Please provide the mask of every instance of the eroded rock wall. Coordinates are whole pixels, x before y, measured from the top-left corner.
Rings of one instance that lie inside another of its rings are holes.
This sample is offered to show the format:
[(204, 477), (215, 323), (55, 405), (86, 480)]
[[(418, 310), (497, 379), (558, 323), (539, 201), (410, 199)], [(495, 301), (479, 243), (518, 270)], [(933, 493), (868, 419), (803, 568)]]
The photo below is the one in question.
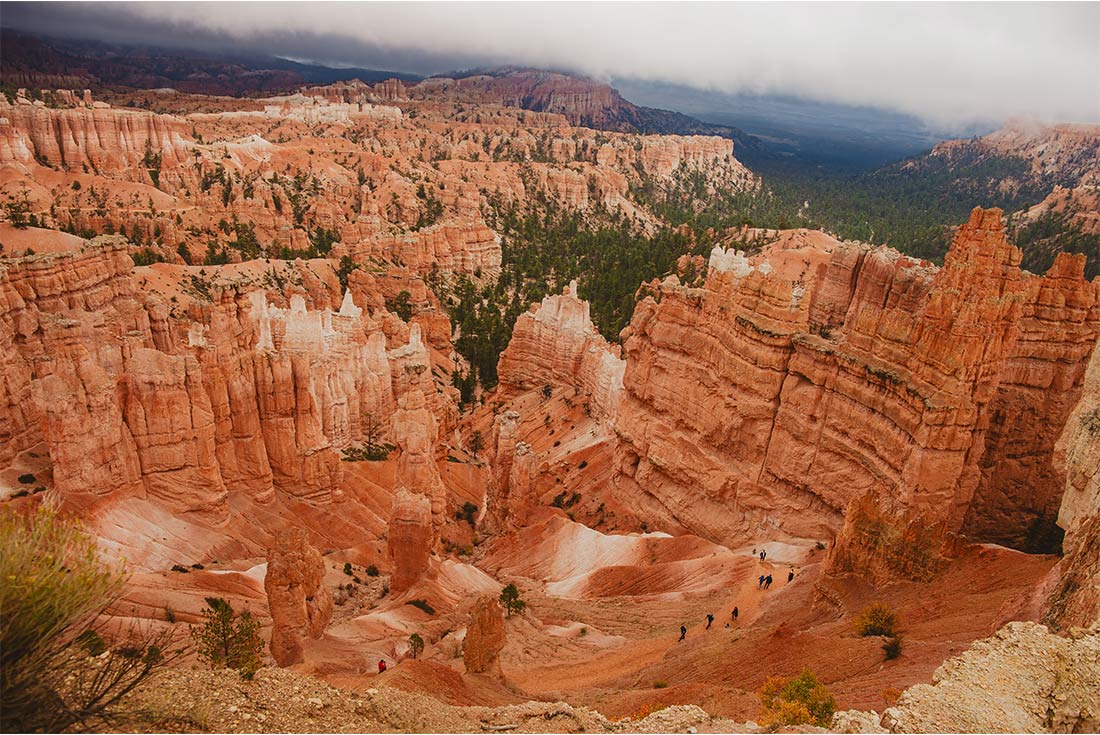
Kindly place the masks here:
[[(964, 529), (964, 520), (1000, 514), (1025, 517), (1020, 508), (1048, 508), (1058, 492), (993, 469), (1019, 455), (1037, 469), (1025, 478), (1058, 474), (1050, 468), (1053, 440), (1080, 391), (1084, 366), (1100, 332), (1100, 283), (1085, 282), (1079, 259), (1062, 258), (1045, 278), (1020, 271), (1020, 251), (1006, 242), (999, 210), (977, 210), (959, 230), (942, 269), (884, 250), (850, 243), (833, 248), (827, 264), (808, 261), (794, 281), (773, 270), (766, 255), (752, 259), (717, 248), (703, 288), (685, 288), (671, 276), (637, 307), (632, 324), (623, 332), (626, 372), (616, 428), (619, 438), (612, 492), (661, 526), (724, 540), (774, 533), (821, 538), (839, 535), (829, 559), (832, 570), (922, 578), (934, 572), (944, 537)], [(973, 523), (973, 535), (981, 540), (986, 523)]]
[(619, 404), (623, 376), (626, 366), (615, 349), (601, 336), (591, 320), (589, 303), (577, 297), (576, 282), (572, 282), (558, 295), (548, 296), (517, 319), (512, 338), (498, 361), (500, 384), (505, 392), (519, 392), (547, 386), (571, 385), (587, 397), (592, 415), (612, 420)]
[[(340, 500), (342, 468), (337, 451), (372, 438), (387, 439), (398, 399), (410, 390), (407, 379), (394, 379), (411, 365), (424, 372), (430, 360), (416, 324), (409, 332), (409, 343), (388, 351), (383, 326), (389, 314), (359, 308), (347, 292), (338, 312), (329, 309), (338, 286), (308, 274), (299, 277), (305, 291), (291, 296), (287, 308), (270, 305), (266, 291), (250, 281), (210, 285), (183, 304), (168, 301), (155, 289), (136, 289), (125, 240), (104, 236), (76, 250), (8, 259), (0, 272), (0, 336), (3, 376), (1, 461), (44, 441), (53, 461), (54, 491), (68, 499), (137, 495), (153, 497), (177, 511), (199, 511), (224, 516), (227, 492), (240, 492), (265, 503), (278, 491), (318, 503)], [(433, 402), (422, 408), (433, 423), (452, 414), (449, 397), (432, 389)], [(194, 273), (168, 266), (170, 275), (186, 285)], [(308, 270), (305, 263), (280, 267)]]
[(1088, 628), (1100, 624), (1100, 349), (1094, 351), (1086, 376), (1084, 392), (1069, 418), (1055, 448), (1055, 466), (1065, 477), (1065, 486), (1058, 515), (1058, 524), (1065, 533), (1063, 548), (1064, 556), (1055, 570), (1056, 582), (1047, 600), (1046, 622), (1059, 630), (1066, 630), (1076, 626)]

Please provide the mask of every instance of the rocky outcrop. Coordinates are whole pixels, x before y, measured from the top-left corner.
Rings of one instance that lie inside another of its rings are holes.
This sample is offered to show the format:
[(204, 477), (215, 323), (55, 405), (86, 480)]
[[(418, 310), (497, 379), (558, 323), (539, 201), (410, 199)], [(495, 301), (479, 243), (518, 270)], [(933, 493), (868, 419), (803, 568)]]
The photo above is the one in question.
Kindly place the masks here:
[(1100, 140), (1100, 125), (1085, 123), (1068, 123), (1051, 125), (1028, 120), (1011, 120), (1001, 129), (980, 138), (947, 141), (937, 145), (929, 155), (951, 159), (962, 157), (970, 158), (1001, 157), (1019, 158), (1028, 163), (1034, 176), (1095, 186), (1100, 179), (1100, 162), (1095, 154), (1097, 140)]
[[(334, 303), (336, 284), (317, 279), (306, 263), (279, 266), (302, 285), (285, 308), (272, 305), (265, 290), (253, 283), (205, 278), (178, 266), (159, 272), (183, 294), (198, 281), (203, 286), (184, 310), (153, 290), (137, 290), (125, 241), (107, 236), (72, 250), (6, 260), (0, 275), (0, 364), (4, 377), (0, 401), (4, 439), (0, 444), (0, 460), (10, 461), (18, 453), (45, 441), (54, 464), (54, 490), (64, 498), (149, 496), (178, 511), (199, 511), (224, 517), (227, 492), (243, 493), (265, 503), (278, 491), (317, 503), (341, 500), (342, 465), (335, 450), (359, 444), (373, 431), (375, 440), (385, 438), (400, 395), (410, 391), (407, 368), (426, 372), (430, 359), (416, 327), (410, 331), (408, 344), (388, 352), (381, 314), (358, 307), (347, 292), (338, 312), (306, 305)], [(449, 396), (433, 389), (427, 411), (449, 417)]]
[(393, 495), (387, 533), (387, 552), (393, 567), (390, 582), (392, 592), (398, 594), (410, 588), (428, 572), (435, 534), (431, 502), (427, 496), (400, 487)]
[(142, 163), (148, 152), (158, 155), (160, 164), (177, 165), (189, 156), (192, 144), (184, 137), (186, 128), (181, 120), (148, 112), (112, 109), (103, 103), (67, 108), (55, 108), (20, 97), (12, 103), (0, 98), (0, 164), (11, 163), (30, 166), (39, 163), (73, 170), (120, 171), (129, 170), (142, 175), (136, 180), (149, 181), (142, 168)]
[(399, 593), (411, 587), (428, 569), (428, 562), (438, 543), (445, 516), (447, 494), (434, 457), (439, 425), (428, 406), (421, 384), (422, 366), (415, 363), (406, 367), (408, 384), (407, 391), (399, 400), (398, 410), (394, 413), (392, 435), (399, 449), (394, 485), (397, 490), (393, 499), (388, 534), (388, 553), (394, 567), (391, 583), (392, 592)]
[[(1043, 279), (1019, 271), (1020, 252), (1005, 241), (999, 210), (975, 210), (969, 222), (960, 228), (942, 270), (884, 249), (851, 244), (833, 248), (827, 264), (798, 269), (797, 281), (774, 272), (765, 252), (753, 261), (734, 252), (714, 251), (704, 288), (684, 288), (674, 276), (653, 287), (655, 295), (641, 302), (623, 335), (627, 366), (616, 428), (619, 438), (612, 489), (619, 501), (640, 509), (652, 526), (686, 530), (717, 540), (777, 532), (818, 539), (840, 534), (830, 554), (831, 570), (922, 578), (934, 571), (944, 537), (962, 530), (975, 493), (983, 487), (974, 513), (1045, 503), (995, 471), (981, 474), (1022, 446), (1037, 465), (1049, 461), (1053, 440), (1048, 435), (1080, 394), (1082, 369), (1100, 330), (1100, 284), (1083, 281), (1078, 260), (1062, 261)], [(1040, 385), (1059, 386), (1066, 399), (1048, 395)], [(1012, 427), (1011, 448), (996, 439), (1008, 433), (1000, 427)]]
[(1055, 570), (1056, 582), (1047, 600), (1045, 622), (1060, 630), (1067, 630), (1075, 626), (1090, 628), (1100, 624), (1100, 348), (1093, 353), (1086, 376), (1084, 392), (1069, 418), (1055, 448), (1055, 466), (1066, 478), (1057, 523), (1065, 532), (1063, 547), (1064, 557)]
[(999, 376), (999, 385), (990, 407), (990, 423), (985, 439), (985, 450), (979, 465), (982, 475), (962, 529), (965, 535), (1033, 552), (1058, 552), (1062, 536), (1055, 524), (1065, 481), (1052, 460), (1054, 446), (1077, 399), (1090, 354), (1094, 351), (1098, 334), (1096, 288), (1083, 278), (1086, 257), (1060, 253), (1043, 279), (1025, 274), (1022, 309), (1016, 324), (1015, 342), (1008, 351)]
[(1050, 634), (1045, 627), (1031, 623), (1014, 622), (1007, 625), (992, 637), (976, 642), (963, 654), (946, 662), (935, 671), (932, 685), (917, 685), (905, 691), (896, 705), (883, 712), (881, 725), (891, 732), (1091, 732), (1100, 727), (1100, 634), (1068, 639)]
[(303, 638), (319, 639), (334, 610), (332, 598), (324, 583), (325, 565), (320, 552), (310, 544), (307, 534), (300, 528), (292, 527), (275, 535), (275, 545), (267, 552), (267, 568), (264, 582), (272, 624), (270, 648), (273, 657), (281, 667), (303, 662)]
[(490, 450), (491, 483), (489, 488), (487, 508), (489, 519), (487, 526), (503, 527), (509, 522), (514, 526), (523, 526), (526, 520), (526, 510), (536, 504), (531, 492), (537, 473), (537, 457), (532, 451), (531, 446), (517, 438), (521, 417), (517, 411), (506, 411), (498, 415), (494, 423), (493, 440)]
[(591, 320), (588, 302), (577, 298), (576, 281), (566, 287), (561, 295), (548, 296), (517, 319), (512, 338), (498, 361), (498, 373), (503, 390), (518, 392), (550, 385), (568, 385), (576, 388), (590, 398), (590, 411), (599, 418), (612, 419), (618, 406), (626, 364), (598, 332)]
[(497, 600), (490, 596), (484, 596), (478, 599), (471, 611), (463, 645), (463, 659), (466, 672), (473, 674), (483, 674), (500, 675), (499, 655), (505, 643), (504, 612)]
[(270, 118), (298, 120), (309, 125), (315, 125), (319, 123), (348, 123), (357, 119), (384, 120), (398, 123), (402, 118), (401, 110), (393, 106), (374, 104), (358, 100), (350, 101), (334, 100), (320, 96), (299, 93), (282, 97), (266, 98), (263, 115)]
[(458, 274), (494, 278), (500, 273), (502, 253), (500, 236), (481, 222), (461, 224), (444, 224), (399, 236), (361, 237), (352, 242), (338, 245), (334, 250), (339, 255), (347, 254), (360, 261), (373, 257), (378, 257), (401, 263), (418, 273), (426, 275), (434, 271), (445, 274)]

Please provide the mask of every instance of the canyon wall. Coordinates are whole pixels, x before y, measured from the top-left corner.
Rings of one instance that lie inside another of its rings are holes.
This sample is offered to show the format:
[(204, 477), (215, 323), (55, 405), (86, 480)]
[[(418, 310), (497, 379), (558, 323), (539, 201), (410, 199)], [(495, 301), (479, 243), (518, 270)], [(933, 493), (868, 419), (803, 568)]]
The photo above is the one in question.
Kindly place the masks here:
[(601, 419), (613, 419), (619, 403), (623, 376), (626, 366), (613, 347), (601, 336), (591, 320), (589, 303), (577, 297), (577, 285), (574, 280), (558, 295), (546, 296), (540, 304), (534, 305), (517, 319), (512, 338), (498, 361), (498, 372), (503, 395), (549, 386), (573, 386), (588, 399), (591, 415)]
[(1058, 471), (1065, 475), (1065, 485), (1058, 516), (1058, 524), (1065, 532), (1063, 547), (1064, 556), (1056, 569), (1057, 579), (1047, 601), (1047, 623), (1058, 629), (1066, 630), (1075, 626), (1089, 628), (1100, 624), (1100, 350), (1095, 350), (1086, 375), (1084, 392), (1069, 418), (1055, 448), (1054, 461)]
[[(126, 243), (119, 237), (100, 237), (77, 250), (9, 259), (0, 271), (0, 341), (3, 345), (3, 391), (0, 396), (3, 462), (44, 440), (53, 461), (54, 491), (67, 501), (133, 495), (154, 497), (178, 511), (199, 511), (223, 517), (227, 492), (244, 493), (264, 503), (278, 491), (316, 503), (340, 501), (342, 468), (337, 451), (365, 441), (371, 424), (387, 426), (401, 399), (425, 404), (421, 390), (402, 377), (410, 366), (425, 372), (429, 359), (416, 324), (408, 330), (409, 343), (387, 351), (383, 326), (392, 315), (357, 307), (349, 291), (336, 313), (329, 308), (339, 288), (328, 263), (281, 263), (282, 277), (294, 282), (287, 308), (270, 305), (267, 292), (252, 281), (208, 281), (195, 269), (167, 266), (138, 272), (178, 289), (170, 298), (157, 288), (137, 287)], [(432, 421), (450, 421), (454, 410), (451, 396), (432, 389), (427, 411)]]
[(627, 362), (616, 428), (619, 438), (612, 492), (664, 528), (685, 530), (721, 541), (760, 539), (774, 534), (838, 539), (829, 556), (832, 570), (922, 578), (934, 572), (945, 537), (963, 530), (978, 541), (992, 535), (986, 516), (1012, 518), (1004, 535), (1026, 541), (1031, 517), (1050, 518), (1059, 493), (1040, 481), (1023, 488), (1014, 475), (995, 470), (1001, 461), (1037, 468), (1024, 476), (1061, 478), (1050, 466), (1053, 440), (1080, 393), (1084, 368), (1100, 331), (1100, 282), (1085, 282), (1082, 257), (1063, 256), (1044, 278), (1019, 271), (1020, 251), (1006, 242), (999, 210), (976, 210), (958, 232), (941, 270), (886, 249), (845, 243), (796, 281), (783, 277), (768, 261), (768, 250), (754, 260), (716, 248), (704, 288), (686, 288), (671, 276), (637, 307), (633, 321), (623, 334)]

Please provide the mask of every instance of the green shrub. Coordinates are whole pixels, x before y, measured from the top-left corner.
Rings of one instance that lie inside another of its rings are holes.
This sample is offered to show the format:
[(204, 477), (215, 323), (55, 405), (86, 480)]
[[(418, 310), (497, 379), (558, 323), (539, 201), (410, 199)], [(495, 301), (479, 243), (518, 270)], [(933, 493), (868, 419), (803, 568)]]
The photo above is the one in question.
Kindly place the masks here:
[(867, 606), (855, 621), (855, 629), (861, 637), (873, 636), (895, 636), (898, 630), (899, 622), (897, 615), (884, 603), (876, 601)]
[(406, 604), (417, 608), (423, 611), (429, 615), (435, 615), (436, 611), (425, 599), (415, 599), (407, 602)]
[(836, 708), (835, 698), (810, 670), (804, 670), (798, 677), (769, 677), (759, 693), (763, 709), (759, 724), (767, 728), (812, 724), (819, 727), (829, 727)]
[(206, 599), (207, 609), (202, 611), (203, 622), (197, 626), (191, 626), (191, 636), (196, 645), (199, 657), (213, 668), (225, 667), (238, 671), (242, 678), (250, 680), (261, 665), (261, 652), (263, 643), (258, 634), (259, 624), (249, 611), (245, 610), (236, 616), (228, 600), (210, 597)]
[(478, 506), (470, 501), (465, 502), (460, 510), (456, 511), (455, 516), (456, 520), (464, 520), (471, 526), (476, 526), (476, 517), (478, 510)]
[(892, 660), (897, 658), (901, 655), (903, 646), (901, 635), (894, 635), (886, 640), (882, 645), (886, 660)]
[(343, 573), (348, 576), (353, 576), (353, 570), (351, 562), (345, 562), (343, 569)]
[(663, 680), (658, 680), (653, 682), (653, 688), (658, 689), (668, 688), (668, 682)]
[(27, 473), (21, 475), (16, 479), (22, 484), (30, 484), (35, 482), (36, 478), (34, 474)]
[[(9, 509), (0, 510), (0, 578), (3, 582), (3, 593), (0, 597), (0, 696), (3, 731), (62, 731), (70, 728), (88, 729), (97, 721), (107, 721), (110, 713), (123, 714), (121, 702), (129, 692), (179, 653), (170, 651), (171, 633), (145, 634), (133, 628), (116, 633), (113, 647), (93, 628), (95, 622), (118, 597), (127, 577), (122, 567), (101, 563), (96, 543), (76, 522), (60, 518), (51, 508), (39, 507), (33, 514), (22, 514)], [(99, 655), (95, 666), (88, 666), (87, 656)]]
[(425, 645), (423, 638), (417, 633), (412, 633), (409, 638), (408, 641), (412, 658), (416, 659), (423, 650)]
[(375, 565), (371, 564), (366, 569), (366, 573), (368, 577), (375, 577), (379, 576), (379, 570)]
[(526, 608), (526, 603), (519, 598), (519, 593), (515, 584), (511, 583), (502, 589), (498, 599), (502, 606), (504, 606), (509, 617), (514, 613), (520, 613)]
[(1082, 424), (1090, 436), (1100, 436), (1100, 407), (1098, 407), (1086, 412), (1081, 415), (1081, 420)]

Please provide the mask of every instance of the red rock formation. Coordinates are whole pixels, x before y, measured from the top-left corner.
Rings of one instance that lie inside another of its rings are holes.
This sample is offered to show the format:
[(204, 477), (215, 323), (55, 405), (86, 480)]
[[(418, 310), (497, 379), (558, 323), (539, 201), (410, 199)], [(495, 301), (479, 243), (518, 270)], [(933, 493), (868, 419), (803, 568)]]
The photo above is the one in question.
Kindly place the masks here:
[(1069, 418), (1055, 448), (1054, 463), (1059, 472), (1065, 475), (1065, 486), (1058, 517), (1058, 524), (1065, 532), (1063, 547), (1064, 557), (1056, 569), (1057, 581), (1046, 602), (1047, 613), (1046, 622), (1059, 630), (1067, 630), (1073, 627), (1091, 628), (1100, 623), (1100, 348), (1093, 351), (1085, 381), (1084, 392)]
[(930, 155), (951, 159), (960, 155), (973, 156), (976, 152), (980, 157), (993, 156), (1021, 158), (1029, 163), (1034, 174), (1062, 181), (1073, 180), (1086, 185), (1094, 185), (1100, 176), (1100, 163), (1095, 154), (1095, 145), (1100, 136), (1100, 125), (1084, 123), (1071, 123), (1051, 125), (1025, 120), (1011, 120), (1001, 129), (976, 140), (968, 139), (948, 141), (938, 144)]
[(576, 282), (572, 282), (560, 295), (548, 296), (517, 319), (512, 338), (497, 364), (500, 383), (504, 390), (514, 392), (534, 389), (550, 384), (574, 386), (588, 396), (593, 414), (601, 418), (613, 417), (618, 405), (625, 365), (616, 352), (597, 331), (590, 318), (588, 302), (576, 298)]
[(434, 542), (434, 531), (431, 501), (427, 496), (399, 488), (393, 496), (387, 534), (387, 550), (393, 569), (390, 580), (391, 591), (397, 594), (410, 588), (428, 572), (430, 558)]
[(402, 263), (420, 274), (427, 274), (434, 270), (445, 273), (481, 274), (486, 277), (498, 276), (501, 265), (501, 252), (500, 237), (481, 222), (465, 224), (445, 224), (399, 236), (360, 238), (352, 242), (337, 245), (334, 250), (337, 255), (347, 254), (360, 261), (375, 256)]
[(272, 655), (281, 667), (303, 662), (303, 638), (320, 639), (333, 611), (333, 601), (324, 581), (325, 566), (323, 558), (317, 549), (310, 545), (307, 534), (301, 528), (293, 527), (275, 535), (275, 546), (269, 549), (267, 555), (267, 569), (264, 581), (272, 623), (270, 646)]
[[(921, 577), (933, 569), (943, 535), (960, 530), (981, 477), (988, 432), (999, 399), (1039, 418), (1020, 438), (1038, 458), (1051, 456), (1044, 430), (1065, 420), (1061, 401), (1018, 399), (1027, 364), (1052, 365), (1044, 373), (1074, 401), (1086, 357), (1100, 330), (1099, 289), (1063, 263), (1044, 278), (1025, 276), (1018, 268), (1020, 253), (1005, 241), (999, 211), (976, 211), (961, 229), (941, 270), (888, 251), (849, 245), (835, 249), (826, 268), (804, 269), (802, 281), (793, 282), (772, 273), (765, 256), (753, 265), (734, 253), (714, 252), (705, 289), (684, 288), (672, 277), (658, 287), (659, 298), (642, 301), (623, 336), (627, 367), (616, 429), (620, 438), (613, 492), (662, 527), (687, 530), (718, 540), (781, 531), (821, 539), (844, 528), (831, 555), (832, 569)], [(1035, 504), (991, 472), (987, 485), (1015, 505)], [(990, 468), (1006, 453), (990, 440)]]
[[(162, 164), (177, 165), (189, 156), (192, 144), (184, 138), (186, 125), (178, 119), (141, 111), (111, 109), (104, 102), (72, 108), (52, 108), (19, 97), (13, 105), (5, 99), (0, 100), (0, 118), (6, 118), (6, 123), (0, 126), (0, 162), (17, 162), (31, 166), (39, 162), (75, 170), (85, 167), (100, 171), (115, 171), (130, 170), (137, 174), (144, 172), (140, 165), (148, 149), (162, 156)], [(148, 181), (148, 174), (134, 180)]]
[[(289, 309), (268, 305), (266, 292), (238, 283), (220, 282), (216, 272), (208, 296), (193, 299), (184, 314), (157, 293), (166, 285), (184, 294), (194, 272), (166, 265), (141, 277), (157, 279), (158, 287), (136, 290), (125, 243), (119, 238), (103, 238), (81, 249), (8, 260), (0, 278), (0, 342), (4, 343), (2, 408), (6, 434), (0, 448), (4, 460), (45, 440), (54, 460), (55, 490), (64, 497), (149, 495), (178, 510), (224, 514), (227, 488), (266, 503), (276, 490), (316, 502), (340, 500), (341, 463), (335, 451), (365, 441), (367, 425), (387, 425), (396, 408), (394, 373), (412, 365), (424, 372), (430, 363), (427, 349), (413, 333), (409, 344), (388, 355), (380, 321), (346, 296), (339, 312), (307, 308), (303, 295), (292, 296)], [(283, 266), (312, 291), (312, 302), (332, 303), (336, 284), (318, 280), (305, 263)], [(446, 419), (453, 410), (449, 395), (432, 390), (431, 409)], [(404, 379), (396, 387), (408, 391)]]
[(1044, 278), (1026, 276), (1023, 310), (1017, 325), (1017, 336), (1002, 369), (980, 467), (983, 474), (962, 530), (967, 536), (1036, 552), (1058, 551), (1061, 534), (1054, 529), (1065, 480), (1051, 462), (1054, 445), (1080, 392), (1084, 371), (1097, 340), (1096, 289), (1083, 279), (1086, 256), (1061, 253)]
[(499, 654), (505, 644), (504, 612), (497, 600), (490, 596), (484, 596), (478, 599), (471, 611), (463, 646), (463, 657), (466, 673), (479, 674), (485, 673), (500, 676)]
[(428, 406), (421, 386), (419, 365), (409, 365), (409, 383), (404, 394), (399, 398), (398, 410), (394, 413), (392, 435), (400, 451), (394, 480), (397, 491), (394, 496), (389, 526), (388, 549), (394, 570), (391, 580), (391, 591), (398, 593), (411, 587), (428, 569), (428, 562), (436, 547), (445, 518), (447, 495), (434, 456), (435, 446), (438, 436), (438, 422)]

